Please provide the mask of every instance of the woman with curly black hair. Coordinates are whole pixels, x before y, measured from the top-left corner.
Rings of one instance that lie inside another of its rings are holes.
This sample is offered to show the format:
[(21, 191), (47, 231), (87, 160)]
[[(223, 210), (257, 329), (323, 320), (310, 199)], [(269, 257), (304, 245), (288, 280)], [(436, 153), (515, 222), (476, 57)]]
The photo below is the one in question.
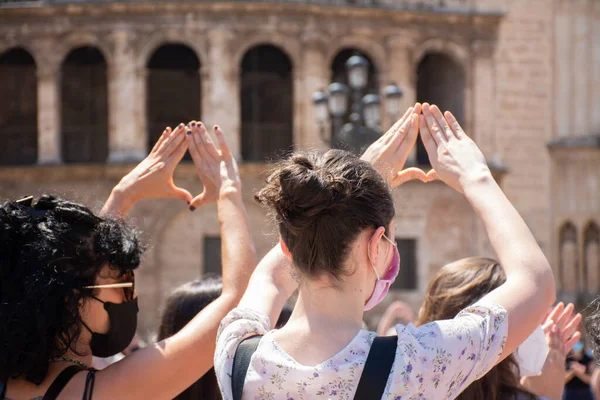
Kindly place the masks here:
[[(216, 333), (220, 321), (239, 301), (256, 262), (244, 207), (236, 164), (223, 138), (223, 133), (215, 127), (220, 149), (212, 141), (202, 123), (191, 122), (188, 129), (182, 124), (174, 130), (167, 128), (150, 154), (115, 187), (100, 215), (96, 215), (86, 206), (45, 194), (35, 203), (32, 198), (6, 202), (0, 207), (0, 398), (17, 400), (24, 399), (81, 398), (109, 398), (172, 399), (212, 368)], [(139, 266), (142, 250), (136, 232), (120, 220), (138, 200), (173, 196), (198, 206), (211, 201), (217, 202), (223, 245), (223, 287), (221, 295), (176, 334), (169, 338), (139, 351), (95, 374), (90, 367), (93, 356), (106, 357), (122, 351), (135, 335), (138, 310), (133, 271)], [(172, 177), (174, 169), (189, 148), (204, 186), (204, 192), (194, 200), (187, 190), (175, 187)]]

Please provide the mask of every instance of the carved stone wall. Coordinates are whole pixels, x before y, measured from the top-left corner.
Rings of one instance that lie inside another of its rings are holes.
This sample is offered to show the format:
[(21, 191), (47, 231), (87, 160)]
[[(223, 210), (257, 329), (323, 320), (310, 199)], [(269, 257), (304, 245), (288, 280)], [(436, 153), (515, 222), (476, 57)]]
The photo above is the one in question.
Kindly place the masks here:
[[(600, 221), (599, 176), (600, 167), (596, 151), (566, 149), (548, 152), (546, 143), (561, 132), (572, 112), (565, 104), (584, 105), (588, 115), (600, 115), (596, 86), (599, 68), (588, 68), (591, 85), (584, 97), (579, 90), (584, 87), (578, 71), (564, 72), (563, 53), (554, 57), (553, 39), (575, 29), (560, 19), (587, 16), (585, 42), (575, 44), (575, 55), (581, 58), (585, 49), (590, 62), (600, 63), (596, 4), (585, 12), (568, 6), (576, 0), (553, 2), (549, 0), (464, 0), (438, 1), (386, 0), (387, 7), (324, 6), (294, 2), (265, 3), (187, 2), (110, 2), (33, 7), (0, 7), (0, 53), (21, 46), (36, 62), (38, 154), (36, 166), (0, 168), (0, 197), (9, 198), (50, 191), (62, 193), (98, 207), (113, 186), (146, 152), (149, 132), (147, 98), (148, 61), (156, 50), (166, 44), (183, 44), (193, 51), (200, 62), (200, 115), (190, 115), (189, 119), (201, 117), (207, 125), (220, 123), (236, 156), (241, 154), (241, 63), (245, 53), (256, 45), (276, 45), (291, 60), (293, 75), (293, 138), (295, 146), (324, 148), (313, 113), (310, 94), (330, 83), (332, 61), (342, 49), (353, 48), (366, 53), (376, 66), (381, 86), (393, 80), (404, 89), (403, 109), (416, 101), (417, 67), (426, 55), (442, 53), (464, 71), (464, 126), (490, 160), (499, 160), (510, 168), (502, 186), (528, 224), (558, 273), (560, 262), (560, 228), (570, 220), (577, 229), (577, 260), (592, 266), (597, 263), (595, 241), (582, 236), (589, 221)], [(398, 237), (417, 238), (418, 291), (395, 293), (367, 318), (375, 318), (392, 298), (399, 296), (418, 308), (429, 277), (443, 264), (471, 254), (493, 255), (482, 226), (464, 198), (442, 184), (408, 183), (396, 192)], [(147, 332), (154, 328), (162, 300), (179, 283), (202, 276), (204, 235), (215, 236), (219, 230), (213, 206), (190, 213), (175, 200), (142, 203), (133, 211), (132, 218), (146, 233), (149, 248), (138, 278), (141, 309), (140, 327)], [(92, 46), (101, 52), (107, 64), (109, 157), (106, 164), (64, 166), (62, 162), (60, 91), (61, 65), (68, 53), (79, 46)], [(252, 203), (252, 193), (261, 186), (265, 164), (241, 165), (244, 190), (260, 256), (276, 241), (261, 209)], [(176, 181), (194, 191), (201, 189), (190, 165), (182, 165), (177, 172)], [(564, 91), (566, 77), (576, 80), (572, 89)], [(563, 42), (557, 42), (557, 51), (567, 51)], [(393, 123), (382, 112), (384, 127)], [(576, 121), (584, 121), (579, 108)]]

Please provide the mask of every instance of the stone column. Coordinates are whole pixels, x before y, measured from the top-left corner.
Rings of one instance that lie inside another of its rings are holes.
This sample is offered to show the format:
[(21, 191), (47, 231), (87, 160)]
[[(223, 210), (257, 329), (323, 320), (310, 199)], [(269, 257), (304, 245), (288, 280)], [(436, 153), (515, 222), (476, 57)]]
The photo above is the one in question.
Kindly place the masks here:
[(494, 43), (487, 41), (477, 41), (472, 44), (473, 56), (472, 98), (470, 103), (465, 104), (466, 108), (471, 108), (472, 124), (470, 134), (489, 161), (500, 161), (498, 145), (495, 135), (495, 88)]
[[(327, 90), (327, 87), (330, 82), (330, 69), (327, 63), (325, 52), (326, 45), (323, 41), (323, 36), (313, 32), (303, 36), (304, 46), (303, 51), (302, 70), (296, 73), (302, 76), (302, 84), (293, 86), (296, 91), (294, 98), (294, 121), (301, 117), (301, 135), (297, 131), (294, 139), (296, 144), (303, 148), (318, 148), (323, 149), (328, 147), (327, 143), (322, 140), (320, 130), (321, 128), (316, 121), (312, 97), (313, 93), (319, 90)], [(322, 128), (328, 138), (331, 131), (329, 124)]]
[(38, 164), (57, 164), (62, 162), (61, 151), (60, 102), (60, 81), (59, 64), (47, 63), (39, 63), (37, 70), (37, 97), (38, 129)]
[(209, 127), (217, 123), (226, 135), (227, 142), (233, 154), (239, 159), (241, 155), (241, 121), (239, 69), (238, 60), (233, 60), (233, 55), (231, 49), (231, 41), (234, 37), (231, 32), (223, 28), (208, 30), (209, 49), (208, 54), (208, 60), (203, 60), (208, 67), (202, 69), (201, 76), (203, 92), (202, 97), (202, 117), (205, 124)]
[(121, 163), (138, 161), (144, 158), (146, 154), (146, 132), (142, 128), (136, 115), (140, 109), (139, 104), (146, 101), (145, 97), (139, 97), (136, 88), (138, 78), (135, 55), (133, 44), (134, 34), (127, 30), (118, 30), (113, 33), (113, 56), (109, 71), (109, 80), (108, 84), (109, 96), (109, 162)]
[[(416, 40), (407, 33), (400, 36), (394, 36), (389, 38), (387, 43), (389, 54), (388, 74), (390, 81), (394, 82), (403, 90), (404, 94), (401, 101), (400, 112), (397, 118), (400, 118), (408, 107), (412, 106), (416, 101), (416, 66), (412, 66), (412, 52)], [(384, 133), (395, 121), (390, 119), (388, 115), (384, 112), (382, 116), (383, 129)], [(407, 160), (407, 164), (416, 164), (416, 146)], [(381, 82), (385, 86), (388, 82)]]

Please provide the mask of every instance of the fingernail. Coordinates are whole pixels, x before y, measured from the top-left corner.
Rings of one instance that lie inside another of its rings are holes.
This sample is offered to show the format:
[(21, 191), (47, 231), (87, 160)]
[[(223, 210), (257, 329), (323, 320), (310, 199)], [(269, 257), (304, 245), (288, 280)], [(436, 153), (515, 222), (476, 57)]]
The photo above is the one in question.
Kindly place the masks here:
[(186, 133), (187, 135), (191, 135), (192, 131), (188, 129), (187, 128)]
[(189, 209), (191, 212), (192, 212), (196, 210), (196, 207), (195, 207), (191, 205), (190, 204)]
[(214, 129), (219, 130), (220, 130), (219, 126), (217, 124), (216, 126), (215, 124)]
[(195, 127), (196, 125), (195, 121), (194, 123), (193, 121), (191, 124), (192, 127)]
[(181, 122), (179, 125), (179, 128), (183, 128), (184, 126), (183, 122), (182, 124)]

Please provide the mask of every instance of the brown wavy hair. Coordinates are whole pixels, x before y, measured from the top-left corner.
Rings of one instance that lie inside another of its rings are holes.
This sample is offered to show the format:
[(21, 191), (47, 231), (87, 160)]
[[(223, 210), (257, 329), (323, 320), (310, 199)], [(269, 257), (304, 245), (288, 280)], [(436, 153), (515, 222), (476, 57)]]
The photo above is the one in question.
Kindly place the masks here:
[[(502, 267), (496, 260), (482, 257), (470, 257), (453, 262), (443, 267), (431, 281), (428, 287), (423, 305), (419, 313), (417, 325), (421, 325), (432, 321), (452, 319), (463, 309), (473, 304), (506, 281), (506, 276)], [(467, 387), (456, 399), (463, 400), (487, 400), (524, 399), (537, 399), (537, 397), (523, 389), (520, 385), (519, 367), (512, 353), (493, 368), (484, 376)]]
[(330, 150), (324, 153), (316, 152), (296, 152), (292, 156), (276, 165), (267, 179), (266, 185), (255, 196), (256, 200), (267, 208), (278, 227), (282, 239), (292, 254), (294, 265), (303, 276), (310, 278), (325, 276), (333, 278), (334, 285), (352, 271), (344, 271), (344, 263), (348, 256), (352, 244), (362, 231), (369, 228), (376, 229), (381, 226), (388, 228), (395, 212), (390, 188), (383, 178), (368, 162), (361, 160), (358, 156), (342, 150)]

